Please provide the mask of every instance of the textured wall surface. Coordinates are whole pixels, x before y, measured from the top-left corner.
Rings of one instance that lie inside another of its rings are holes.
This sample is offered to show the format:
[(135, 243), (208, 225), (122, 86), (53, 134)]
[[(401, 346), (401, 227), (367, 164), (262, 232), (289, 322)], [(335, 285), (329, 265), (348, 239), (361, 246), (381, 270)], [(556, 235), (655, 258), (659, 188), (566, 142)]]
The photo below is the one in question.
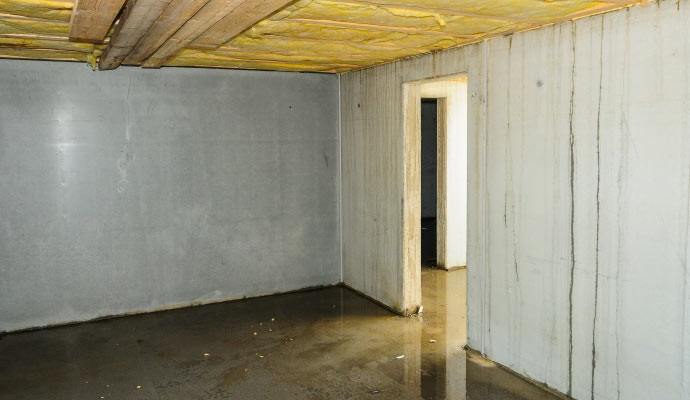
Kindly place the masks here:
[(468, 128), (468, 337), (470, 346), (483, 351), (489, 358), (577, 398), (614, 399), (690, 399), (690, 284), (689, 255), (690, 201), (690, 1), (661, 2), (496, 39), (474, 46), (438, 53), (342, 76), (343, 214), (344, 281), (393, 307), (399, 307), (403, 294), (402, 267), (403, 117), (402, 83), (464, 72), (469, 77)]
[(185, 69), (142, 70), (129, 68), (94, 74), (86, 65), (32, 61), (0, 60), (0, 279), (0, 331), (95, 318), (102, 316), (284, 291), (340, 282), (339, 209), (338, 78), (328, 75)]

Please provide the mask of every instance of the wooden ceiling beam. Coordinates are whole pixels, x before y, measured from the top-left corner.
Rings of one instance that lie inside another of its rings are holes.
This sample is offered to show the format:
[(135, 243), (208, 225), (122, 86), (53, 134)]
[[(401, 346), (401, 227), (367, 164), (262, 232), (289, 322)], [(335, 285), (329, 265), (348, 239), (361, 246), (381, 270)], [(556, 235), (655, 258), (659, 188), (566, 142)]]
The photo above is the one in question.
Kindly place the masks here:
[(71, 41), (93, 43), (103, 43), (106, 36), (123, 5), (125, 0), (76, 0), (70, 20), (69, 37)]
[(99, 70), (108, 70), (117, 68), (124, 60), (148, 31), (169, 4), (171, 0), (129, 0), (112, 36), (108, 45), (99, 61)]
[(232, 39), (247, 29), (281, 9), (294, 0), (247, 0), (240, 4), (235, 10), (224, 17), (192, 42), (190, 47), (195, 48), (215, 49)]
[(140, 65), (158, 49), (205, 5), (210, 0), (171, 0), (163, 12), (156, 20), (142, 39), (138, 42), (134, 48), (124, 60), (124, 64), (135, 65)]
[(182, 49), (186, 47), (194, 40), (216, 23), (243, 3), (243, 0), (210, 0), (196, 13), (159, 48), (149, 57), (144, 61), (143, 66), (147, 68), (159, 68), (173, 58)]

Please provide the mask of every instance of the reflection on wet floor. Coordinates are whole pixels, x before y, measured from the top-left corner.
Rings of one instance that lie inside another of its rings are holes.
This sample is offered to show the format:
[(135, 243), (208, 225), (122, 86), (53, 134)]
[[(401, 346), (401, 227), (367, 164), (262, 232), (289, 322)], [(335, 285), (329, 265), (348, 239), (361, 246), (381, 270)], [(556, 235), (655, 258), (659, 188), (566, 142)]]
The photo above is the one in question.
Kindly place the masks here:
[(0, 399), (262, 399), (267, 398), (350, 399), (552, 399), (549, 394), (489, 362), (465, 353), (465, 270), (447, 271), (423, 269), (424, 312), (419, 316), (407, 318), (397, 316), (346, 288), (338, 287), (133, 316), (71, 326), (0, 336)]

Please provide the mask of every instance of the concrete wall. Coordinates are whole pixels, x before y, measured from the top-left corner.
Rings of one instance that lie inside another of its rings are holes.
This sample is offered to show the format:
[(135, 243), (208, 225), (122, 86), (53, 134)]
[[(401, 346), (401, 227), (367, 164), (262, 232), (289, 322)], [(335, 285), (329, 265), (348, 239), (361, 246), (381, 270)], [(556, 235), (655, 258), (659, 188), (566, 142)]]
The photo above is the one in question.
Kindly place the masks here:
[(338, 77), (328, 75), (171, 68), (152, 70), (125, 68), (95, 74), (84, 64), (9, 60), (0, 61), (0, 332), (117, 314), (293, 290), (340, 282), (339, 209)]
[(403, 297), (402, 250), (403, 139), (403, 83), (465, 72), (469, 78), (468, 125), (468, 341), (493, 360), (577, 398), (612, 399), (690, 399), (690, 234), (690, 0), (668, 0), (506, 37), (344, 75), (341, 86), (343, 181), (343, 275), (346, 283), (399, 310)]

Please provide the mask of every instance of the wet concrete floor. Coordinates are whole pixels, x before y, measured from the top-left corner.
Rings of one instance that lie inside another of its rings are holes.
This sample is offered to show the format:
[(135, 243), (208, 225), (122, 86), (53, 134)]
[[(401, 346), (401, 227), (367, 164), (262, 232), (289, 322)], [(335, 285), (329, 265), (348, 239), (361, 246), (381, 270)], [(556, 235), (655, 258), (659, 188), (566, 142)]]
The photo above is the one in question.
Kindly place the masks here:
[(424, 268), (423, 273), (423, 314), (409, 318), (397, 316), (343, 286), (120, 318), (0, 336), (0, 399), (398, 399), (552, 399), (549, 394), (489, 362), (465, 352), (465, 302), (466, 270), (448, 272)]

